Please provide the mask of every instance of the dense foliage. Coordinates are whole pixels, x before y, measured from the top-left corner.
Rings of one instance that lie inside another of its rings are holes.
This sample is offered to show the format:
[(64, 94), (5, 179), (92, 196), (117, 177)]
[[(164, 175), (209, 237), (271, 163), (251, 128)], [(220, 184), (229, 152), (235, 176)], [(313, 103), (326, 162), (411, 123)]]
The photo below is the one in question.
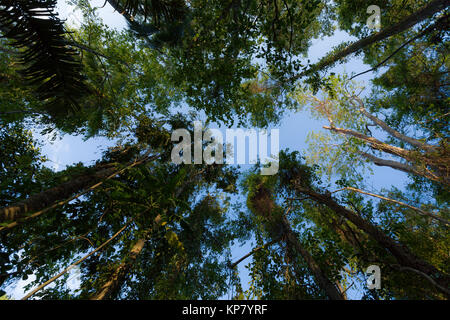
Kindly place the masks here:
[[(0, 298), (21, 279), (26, 281), (27, 298), (58, 299), (218, 299), (226, 296), (236, 299), (449, 299), (450, 189), (448, 58), (448, 1), (373, 0), (382, 9), (381, 30), (367, 28), (367, 2), (359, 0), (222, 0), (109, 0), (105, 2), (126, 20), (127, 27), (120, 31), (104, 24), (99, 10), (87, 0), (66, 1), (82, 14), (82, 23), (76, 27), (65, 24), (55, 10), (56, 0), (0, 0), (0, 290)], [(193, 132), (192, 121), (204, 116), (208, 123), (264, 128), (282, 123), (285, 115), (303, 110), (326, 125), (322, 132), (310, 132), (307, 150), (281, 151), (277, 175), (260, 175), (260, 162), (247, 171), (226, 164), (178, 165), (171, 163), (171, 131), (183, 127)], [(115, 141), (94, 164), (75, 163), (58, 172), (47, 167), (45, 158), (33, 136), (40, 134), (47, 136), (66, 134)], [(408, 174), (403, 188), (372, 190), (365, 180), (377, 165)], [(358, 54), (375, 74), (370, 81), (370, 92), (363, 98), (357, 74), (333, 74), (330, 68), (355, 58)], [(357, 40), (328, 49), (321, 58), (307, 55), (314, 40), (335, 35), (336, 31), (345, 31)], [(382, 268), (382, 289), (368, 289), (366, 267), (376, 264)], [(236, 246), (251, 243), (254, 248), (242, 259), (231, 261)], [(246, 260), (250, 281), (245, 284), (237, 266)], [(67, 284), (75, 275), (77, 283)]]

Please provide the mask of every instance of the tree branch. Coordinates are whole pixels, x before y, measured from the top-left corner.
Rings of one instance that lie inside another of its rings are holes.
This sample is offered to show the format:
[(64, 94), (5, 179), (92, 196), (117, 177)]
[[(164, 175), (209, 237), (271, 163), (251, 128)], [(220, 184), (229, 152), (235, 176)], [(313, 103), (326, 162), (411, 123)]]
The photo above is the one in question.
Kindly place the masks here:
[(390, 202), (398, 204), (407, 207), (416, 211), (422, 215), (427, 216), (431, 218), (439, 221), (443, 223), (448, 226), (450, 226), (450, 222), (449, 221), (434, 214), (423, 210), (419, 208), (412, 206), (400, 201), (389, 198), (379, 195), (367, 192), (356, 188), (350, 187), (344, 187), (346, 188), (339, 189), (331, 193), (334, 193), (345, 190), (356, 192), (374, 197)]
[(100, 250), (108, 244), (118, 236), (118, 235), (124, 231), (133, 220), (130, 220), (128, 223), (117, 232), (109, 239), (97, 248), (65, 269), (60, 273), (42, 284), (22, 298), (21, 300), (26, 300), (36, 293), (37, 292), (56, 280), (69, 271), (74, 267), (82, 262)]
[(330, 67), (340, 60), (347, 56), (357, 52), (374, 43), (381, 41), (410, 28), (420, 22), (431, 17), (438, 12), (444, 9), (448, 6), (448, 0), (435, 0), (430, 2), (425, 6), (414, 13), (401, 20), (401, 21), (382, 30), (370, 36), (366, 37), (351, 44), (344, 49), (338, 52), (330, 57), (326, 57), (322, 59), (317, 63), (313, 65), (307, 70), (294, 77), (294, 81), (300, 78), (311, 74), (327, 67)]
[(269, 247), (274, 244), (280, 241), (281, 240), (274, 240), (270, 242), (259, 247), (253, 249), (252, 251), (245, 255), (235, 262), (229, 265), (230, 270), (231, 269), (234, 269), (237, 265), (247, 258), (251, 256), (258, 251), (267, 247)]
[(374, 149), (378, 150), (397, 156), (401, 157), (409, 161), (410, 159), (410, 151), (402, 148), (397, 147), (384, 143), (377, 139), (363, 134), (353, 130), (341, 128), (333, 127), (323, 126), (324, 129), (336, 132), (343, 135), (352, 136), (360, 140), (367, 142)]
[[(350, 97), (350, 101), (354, 106), (359, 108), (360, 112), (392, 136), (415, 147), (428, 151), (432, 151), (436, 149), (436, 147), (425, 143), (419, 140), (404, 135), (396, 130), (392, 128), (383, 121), (371, 114), (366, 110), (364, 106), (364, 102), (357, 96)], [(355, 99), (358, 103), (358, 107), (354, 102)]]

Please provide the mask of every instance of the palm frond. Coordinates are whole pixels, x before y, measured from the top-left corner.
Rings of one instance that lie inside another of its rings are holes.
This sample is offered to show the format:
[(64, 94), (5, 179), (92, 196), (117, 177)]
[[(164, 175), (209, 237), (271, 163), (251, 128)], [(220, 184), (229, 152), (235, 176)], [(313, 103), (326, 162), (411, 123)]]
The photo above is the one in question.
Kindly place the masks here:
[(186, 5), (184, 0), (108, 0), (111, 6), (122, 13), (125, 13), (133, 18), (139, 16), (145, 20), (150, 19), (155, 26), (159, 26), (163, 23), (178, 21), (183, 20), (186, 12)]
[(53, 113), (60, 113), (79, 109), (78, 101), (87, 91), (82, 72), (82, 66), (78, 58), (78, 52), (71, 46), (65, 37), (67, 33), (62, 21), (58, 19), (54, 11), (57, 0), (0, 0), (0, 30), (5, 38), (11, 40), (11, 45), (19, 50), (19, 60), (23, 68), (20, 72), (27, 83), (35, 87), (38, 98), (43, 101), (48, 112)]

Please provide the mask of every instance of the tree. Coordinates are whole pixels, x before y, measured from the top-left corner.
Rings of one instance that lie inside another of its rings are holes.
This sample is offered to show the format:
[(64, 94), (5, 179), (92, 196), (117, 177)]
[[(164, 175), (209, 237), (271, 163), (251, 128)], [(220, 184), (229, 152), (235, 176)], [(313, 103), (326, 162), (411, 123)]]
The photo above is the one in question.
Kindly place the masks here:
[[(339, 83), (339, 79), (331, 78), (333, 90), (322, 99), (317, 98), (310, 93), (299, 92), (298, 99), (305, 102), (311, 102), (316, 113), (321, 117), (328, 119), (330, 126), (323, 126), (326, 130), (358, 140), (353, 142), (348, 139), (342, 144), (344, 148), (365, 158), (379, 166), (386, 166), (412, 174), (421, 176), (434, 181), (447, 185), (449, 184), (448, 152), (447, 140), (443, 138), (434, 145), (405, 135), (391, 127), (385, 122), (366, 110), (364, 101), (356, 95), (350, 92), (345, 88), (345, 84)], [(373, 137), (367, 126), (377, 127), (385, 132), (390, 140), (395, 139), (403, 144), (408, 144), (412, 149), (407, 149), (383, 142)], [(365, 151), (365, 147), (369, 147), (375, 151), (379, 151), (404, 159), (406, 163), (380, 158)], [(347, 128), (338, 127), (342, 125), (347, 126)], [(363, 129), (367, 133), (362, 133)]]
[(88, 87), (85, 85), (77, 50), (66, 39), (67, 33), (63, 25), (54, 12), (57, 0), (43, 0), (21, 1), (2, 1), (0, 8), (0, 30), (5, 38), (12, 40), (12, 46), (18, 49), (20, 63), (23, 67), (21, 73), (25, 81), (36, 88), (35, 92), (41, 101), (45, 101), (48, 112), (53, 113), (63, 113), (72, 112), (79, 109), (78, 99), (83, 96)]
[[(448, 277), (444, 266), (445, 254), (439, 253), (440, 258), (430, 256), (421, 249), (420, 243), (430, 242), (430, 238), (426, 234), (433, 229), (433, 241), (436, 246), (445, 245), (445, 231), (440, 224), (434, 224), (427, 220), (419, 221), (417, 215), (405, 215), (405, 219), (398, 218), (398, 213), (391, 212), (385, 216), (391, 209), (390, 205), (382, 201), (376, 209), (371, 203), (364, 202), (360, 194), (346, 194), (339, 200), (333, 199), (321, 183), (314, 169), (303, 164), (297, 153), (282, 152), (280, 156), (280, 176), (268, 178), (250, 174), (245, 183), (248, 190), (247, 202), (251, 212), (256, 215), (254, 220), (256, 232), (263, 232), (260, 236), (279, 240), (267, 247), (253, 252), (252, 272), (254, 283), (250, 289), (257, 297), (282, 298), (307, 298), (311, 279), (305, 275), (314, 275), (314, 283), (330, 294), (326, 289), (329, 286), (342, 293), (349, 284), (344, 275), (355, 281), (355, 274), (364, 274), (368, 265), (376, 264), (382, 267), (384, 288), (378, 294), (374, 291), (366, 291), (367, 298), (422, 297), (430, 296), (443, 298), (448, 295), (447, 285)], [(289, 268), (294, 269), (296, 292), (283, 293), (276, 289), (285, 287), (289, 277), (281, 272), (283, 262), (279, 260), (279, 255), (283, 252), (281, 244), (285, 241), (292, 244), (298, 243), (297, 257), (293, 256), (287, 243), (285, 260), (292, 264)], [(320, 271), (328, 285), (324, 285), (311, 263), (319, 265)], [(424, 226), (419, 231), (412, 233), (407, 225)], [(301, 269), (303, 259), (307, 260), (312, 258), (306, 269)], [(414, 281), (409, 281), (407, 277), (414, 275)], [(337, 202), (342, 201), (348, 205), (342, 205)], [(383, 219), (380, 224), (373, 221)], [(285, 206), (285, 210), (280, 209), (281, 204)], [(301, 290), (302, 286), (306, 287), (306, 292)], [(420, 258), (414, 252), (420, 252)], [(431, 227), (427, 231), (425, 225)], [(303, 250), (299, 247), (303, 242)], [(308, 249), (304, 251), (306, 244)]]
[[(79, 28), (64, 26), (52, 9), (55, 1), (10, 2), (0, 5), (0, 24), (5, 38), (0, 44), (0, 288), (31, 276), (24, 299), (217, 299), (227, 294), (234, 299), (350, 299), (349, 288), (356, 288), (362, 299), (449, 299), (448, 249), (449, 245), (447, 104), (446, 26), (448, 22), (446, 2), (414, 0), (375, 1), (383, 10), (381, 31), (372, 34), (366, 25), (366, 4), (358, 0), (318, 1), (269, 0), (183, 1), (106, 0), (128, 23), (126, 30), (116, 31), (104, 25), (96, 9), (86, 0), (71, 0), (84, 17)], [(272, 176), (260, 176), (261, 163), (246, 171), (223, 165), (174, 165), (171, 160), (171, 132), (182, 127), (192, 131), (191, 122), (201, 114), (207, 115), (207, 127), (211, 122), (265, 127), (282, 119), (284, 113), (308, 106), (312, 116), (330, 122), (323, 132), (310, 134), (309, 150), (305, 153), (283, 151), (279, 157), (279, 172)], [(47, 167), (30, 131), (55, 134), (79, 134), (87, 139), (95, 136), (113, 140), (116, 146), (105, 151), (93, 165), (78, 163), (56, 172)], [(365, 181), (372, 164), (383, 165), (409, 173), (407, 187), (371, 190)], [(307, 53), (313, 39), (331, 34), (335, 25), (357, 37), (355, 42), (330, 49), (317, 64), (309, 64)], [(370, 68), (349, 77), (342, 75), (323, 76), (328, 68), (359, 52)], [(383, 287), (377, 291), (365, 288), (366, 270), (369, 265), (381, 266)], [(371, 94), (363, 99), (357, 85), (349, 81), (369, 71), (376, 71)], [(29, 67), (39, 90), (48, 89), (43, 96), (36, 95), (35, 87), (23, 82), (19, 70)], [(232, 262), (232, 246), (251, 242), (251, 251)], [(245, 260), (251, 278), (248, 289), (243, 288), (237, 266)], [(71, 82), (57, 71), (67, 63), (70, 76), (81, 81)], [(66, 285), (75, 272), (79, 278), (79, 287)], [(72, 85), (82, 85), (88, 90), (64, 92)], [(68, 115), (71, 104), (61, 105), (67, 99), (78, 106)], [(15, 62), (22, 55), (22, 67)], [(180, 106), (188, 112), (176, 113)]]
[[(385, 39), (402, 32), (423, 21), (431, 17), (437, 13), (443, 10), (448, 6), (445, 0), (437, 0), (436, 1), (432, 1), (415, 12), (396, 23), (384, 28), (376, 33), (361, 39), (344, 47), (340, 47), (329, 55), (323, 58), (317, 63), (296, 77), (296, 79), (303, 76), (329, 68), (339, 61), (354, 53), (357, 53), (366, 48)], [(359, 8), (364, 7), (365, 3), (358, 3)], [(342, 11), (341, 12), (347, 13), (350, 11)], [(363, 12), (360, 9), (359, 12)]]

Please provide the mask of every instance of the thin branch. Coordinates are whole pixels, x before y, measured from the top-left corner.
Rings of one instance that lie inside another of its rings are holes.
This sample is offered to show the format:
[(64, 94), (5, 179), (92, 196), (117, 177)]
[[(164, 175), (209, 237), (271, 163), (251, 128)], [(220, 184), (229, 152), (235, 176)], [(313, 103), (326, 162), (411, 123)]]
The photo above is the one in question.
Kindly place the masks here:
[(251, 256), (258, 251), (267, 247), (269, 247), (274, 244), (280, 241), (278, 240), (274, 240), (270, 242), (259, 247), (253, 249), (252, 251), (245, 255), (235, 262), (229, 265), (229, 269), (233, 269), (240, 263), (244, 260)]
[(424, 31), (413, 37), (407, 41), (381, 62), (372, 68), (365, 71), (357, 74), (351, 77), (349, 80), (351, 80), (359, 76), (372, 71), (376, 71), (378, 68), (384, 64), (400, 51), (402, 49), (409, 44), (419, 38), (430, 32), (437, 27), (441, 25), (445, 25), (446, 24), (448, 19), (448, 15), (445, 15), (436, 22), (424, 30)]
[(356, 192), (374, 197), (390, 202), (398, 204), (407, 207), (416, 211), (422, 215), (427, 216), (431, 218), (439, 221), (443, 223), (448, 226), (450, 226), (450, 222), (449, 221), (434, 214), (423, 210), (419, 208), (412, 206), (400, 201), (389, 198), (379, 195), (367, 192), (356, 188), (350, 187), (345, 187), (332, 192), (333, 193), (339, 192), (345, 190)]
[(21, 300), (26, 300), (28, 299), (37, 292), (56, 280), (69, 271), (74, 267), (82, 262), (94, 254), (99, 251), (113, 240), (128, 227), (128, 225), (134, 220), (131, 220), (115, 234), (109, 239), (97, 248), (65, 269), (60, 273), (42, 284), (22, 298)]
[[(421, 141), (407, 136), (390, 127), (390, 126), (380, 119), (371, 114), (365, 109), (364, 102), (357, 96), (350, 97), (350, 101), (354, 106), (359, 108), (360, 112), (392, 136), (415, 147), (428, 151), (433, 151), (436, 147), (425, 143)], [(358, 103), (358, 107), (354, 102), (355, 99)]]
[(428, 275), (416, 269), (409, 267), (400, 266), (396, 265), (393, 265), (393, 267), (401, 271), (409, 271), (413, 272), (422, 276), (426, 279), (437, 288), (447, 294), (447, 296), (450, 296), (450, 290), (440, 285), (433, 279)]

